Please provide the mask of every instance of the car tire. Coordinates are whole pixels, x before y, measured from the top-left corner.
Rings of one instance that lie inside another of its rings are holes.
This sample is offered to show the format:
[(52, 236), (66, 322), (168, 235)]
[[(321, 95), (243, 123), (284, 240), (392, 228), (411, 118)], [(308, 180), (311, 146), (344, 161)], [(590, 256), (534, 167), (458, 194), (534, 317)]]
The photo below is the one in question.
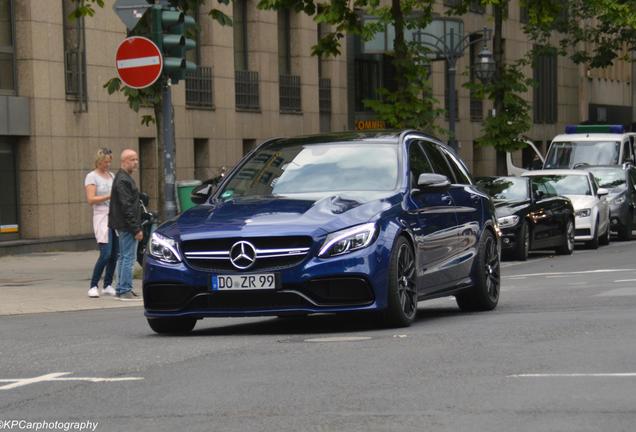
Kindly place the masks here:
[(194, 318), (148, 318), (147, 320), (149, 325), (153, 331), (159, 334), (182, 334), (189, 333), (194, 327), (197, 320)]
[(497, 245), (497, 241), (493, 233), (488, 230), (484, 232), (480, 243), (474, 269), (473, 286), (455, 295), (457, 304), (462, 311), (486, 311), (494, 309), (498, 304), (500, 289), (500, 256)]
[(618, 236), (620, 240), (624, 241), (628, 241), (632, 240), (633, 219), (633, 215), (631, 211), (628, 214), (628, 219), (626, 225), (618, 229)]
[(519, 239), (522, 241), (518, 241), (514, 252), (513, 253), (513, 258), (520, 261), (525, 261), (527, 260), (530, 247), (530, 230), (528, 225), (526, 221), (523, 221), (521, 227), (519, 231)]
[(604, 246), (609, 244), (610, 242), (610, 233), (609, 222), (608, 225), (605, 231), (601, 237), (599, 241), (600, 245), (602, 245)]
[(594, 235), (592, 239), (586, 243), (587, 248), (593, 250), (598, 249), (599, 245), (599, 239), (598, 226), (599, 224), (598, 219), (595, 223), (595, 226)]
[(561, 245), (556, 249), (556, 253), (560, 255), (571, 255), (574, 250), (574, 240), (575, 234), (574, 223), (571, 218), (566, 223), (566, 227), (562, 241)]
[(400, 236), (395, 243), (390, 260), (389, 269), (388, 306), (383, 315), (385, 324), (391, 327), (406, 327), (411, 325), (417, 314), (417, 307), (416, 264), (414, 252), (412, 247), (408, 240), (404, 237)]

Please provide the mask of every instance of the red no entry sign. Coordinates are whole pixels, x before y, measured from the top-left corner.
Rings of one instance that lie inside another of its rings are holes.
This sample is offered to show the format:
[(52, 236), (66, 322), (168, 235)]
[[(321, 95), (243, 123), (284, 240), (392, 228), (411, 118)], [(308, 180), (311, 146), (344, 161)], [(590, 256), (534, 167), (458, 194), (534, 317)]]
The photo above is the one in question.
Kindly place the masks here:
[(162, 54), (156, 44), (149, 39), (144, 37), (135, 36), (129, 37), (120, 43), (116, 53), (116, 66), (119, 77), (128, 87), (140, 89), (150, 86), (160, 77), (163, 64)]

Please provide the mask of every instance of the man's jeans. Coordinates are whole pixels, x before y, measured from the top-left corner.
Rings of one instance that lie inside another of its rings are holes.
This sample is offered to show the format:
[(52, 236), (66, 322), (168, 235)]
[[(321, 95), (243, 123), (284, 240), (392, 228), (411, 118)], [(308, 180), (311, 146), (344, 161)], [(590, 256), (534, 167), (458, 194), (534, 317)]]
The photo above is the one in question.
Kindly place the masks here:
[(136, 256), (138, 242), (132, 233), (123, 231), (118, 231), (119, 245), (119, 257), (117, 263), (118, 284), (116, 289), (117, 295), (121, 295), (132, 290), (133, 268)]
[(103, 289), (112, 284), (114, 274), (118, 258), (118, 240), (113, 229), (109, 229), (109, 243), (98, 243), (100, 254), (95, 265), (91, 279), (90, 287), (97, 287), (105, 267)]

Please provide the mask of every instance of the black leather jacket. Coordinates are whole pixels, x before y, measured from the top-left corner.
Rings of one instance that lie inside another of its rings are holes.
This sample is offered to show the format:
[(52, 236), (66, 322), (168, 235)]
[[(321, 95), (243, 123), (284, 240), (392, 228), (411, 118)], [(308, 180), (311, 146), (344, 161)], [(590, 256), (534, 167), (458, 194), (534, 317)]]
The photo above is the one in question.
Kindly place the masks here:
[(109, 227), (121, 231), (126, 231), (134, 234), (141, 230), (141, 211), (139, 191), (132, 177), (125, 171), (120, 169), (115, 176), (112, 184), (109, 215)]

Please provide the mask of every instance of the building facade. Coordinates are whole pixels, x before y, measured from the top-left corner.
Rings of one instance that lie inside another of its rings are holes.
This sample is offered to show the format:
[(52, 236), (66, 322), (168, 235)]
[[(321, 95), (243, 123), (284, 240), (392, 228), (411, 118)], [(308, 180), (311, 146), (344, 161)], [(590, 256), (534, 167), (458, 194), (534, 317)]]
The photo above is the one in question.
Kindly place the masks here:
[[(141, 125), (142, 116), (152, 114), (152, 108), (142, 107), (138, 114), (131, 110), (122, 94), (109, 95), (102, 86), (116, 75), (114, 56), (117, 46), (126, 36), (126, 29), (113, 10), (111, 0), (92, 17), (77, 21), (66, 18), (75, 5), (71, 0), (0, 0), (0, 215), (0, 245), (20, 241), (92, 239), (91, 210), (86, 203), (83, 184), (85, 175), (93, 168), (94, 155), (99, 147), (111, 148), (116, 157), (112, 169), (118, 169), (117, 155), (124, 147), (139, 150), (141, 167), (136, 176), (141, 189), (151, 195), (151, 207), (156, 207), (157, 185), (161, 175), (157, 172), (157, 144), (155, 127)], [(234, 18), (234, 27), (221, 27), (208, 16), (205, 4), (195, 17), (200, 25), (196, 50), (190, 56), (200, 67), (172, 89), (175, 113), (177, 180), (204, 179), (217, 175), (222, 166), (232, 167), (250, 148), (267, 138), (380, 126), (361, 101), (374, 95), (374, 89), (392, 79), (386, 53), (365, 54), (360, 43), (350, 36), (338, 58), (320, 59), (309, 54), (323, 28), (304, 14), (258, 10), (256, 0), (234, 0), (223, 11)], [(534, 107), (534, 125), (527, 135), (544, 151), (551, 138), (562, 131), (565, 124), (589, 120), (621, 121), (632, 106), (631, 68), (623, 63), (602, 71), (589, 71), (554, 53), (526, 70), (527, 75), (536, 77), (540, 84), (525, 95)], [(462, 84), (472, 75), (469, 66), (476, 53), (467, 49), (457, 68), (458, 109), (457, 136), (460, 153), (475, 175), (495, 174), (497, 155), (492, 148), (474, 146), (485, 116), (490, 115), (491, 105), (476, 99)], [(524, 55), (531, 47), (522, 30), (524, 14), (517, 0), (511, 0), (504, 28), (506, 58), (512, 61)], [(491, 8), (473, 7), (462, 19), (466, 35), (492, 25)], [(434, 62), (431, 72), (434, 96), (444, 105), (447, 85), (444, 62)], [(452, 1), (439, 0), (435, 11), (442, 16)], [(522, 151), (514, 157), (524, 159)], [(447, 127), (442, 117), (439, 126)]]

